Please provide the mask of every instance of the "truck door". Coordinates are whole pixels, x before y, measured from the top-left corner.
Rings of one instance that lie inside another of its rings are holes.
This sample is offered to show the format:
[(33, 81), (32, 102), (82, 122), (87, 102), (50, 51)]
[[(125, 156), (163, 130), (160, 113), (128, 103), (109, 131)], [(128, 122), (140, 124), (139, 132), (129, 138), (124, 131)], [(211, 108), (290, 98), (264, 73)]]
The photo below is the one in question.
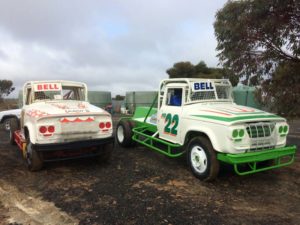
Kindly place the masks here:
[(171, 87), (167, 88), (164, 94), (164, 98), (161, 105), (160, 109), (158, 111), (158, 125), (159, 137), (165, 140), (169, 141), (173, 143), (179, 143), (180, 139), (180, 132), (179, 127), (180, 123), (180, 119), (182, 111), (182, 106), (184, 102), (184, 94), (185, 94), (182, 87)]

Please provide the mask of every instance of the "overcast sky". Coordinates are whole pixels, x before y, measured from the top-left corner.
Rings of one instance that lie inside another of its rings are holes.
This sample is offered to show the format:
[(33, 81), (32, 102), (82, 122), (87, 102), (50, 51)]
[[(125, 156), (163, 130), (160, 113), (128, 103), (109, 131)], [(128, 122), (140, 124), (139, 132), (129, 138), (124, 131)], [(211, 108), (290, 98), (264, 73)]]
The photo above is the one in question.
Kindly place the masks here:
[(28, 80), (54, 79), (75, 80), (87, 83), (90, 90), (112, 91), (113, 95), (135, 90), (156, 90), (160, 80), (168, 77), (165, 71), (178, 61), (190, 61), (195, 64), (202, 60), (206, 62), (208, 66), (217, 66), (218, 63), (213, 25), (216, 12), (225, 4), (226, 0), (201, 1), (197, 0), (154, 0), (150, 1), (132, 0), (113, 0), (109, 1), (89, 0), (0, 0), (0, 79), (11, 79), (18, 90)]

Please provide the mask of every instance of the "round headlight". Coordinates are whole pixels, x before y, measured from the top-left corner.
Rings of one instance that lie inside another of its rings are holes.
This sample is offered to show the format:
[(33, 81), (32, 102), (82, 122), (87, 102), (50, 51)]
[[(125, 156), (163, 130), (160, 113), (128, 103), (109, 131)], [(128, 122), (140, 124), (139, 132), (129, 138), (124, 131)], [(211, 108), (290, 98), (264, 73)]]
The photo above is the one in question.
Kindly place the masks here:
[(287, 133), (288, 129), (288, 126), (284, 126), (283, 129), (284, 133)]
[(243, 137), (245, 132), (244, 131), (242, 128), (239, 132), (239, 136), (242, 137)]
[(234, 138), (236, 138), (237, 137), (239, 132), (237, 132), (239, 131), (235, 129), (234, 131), (233, 129), (232, 136)]

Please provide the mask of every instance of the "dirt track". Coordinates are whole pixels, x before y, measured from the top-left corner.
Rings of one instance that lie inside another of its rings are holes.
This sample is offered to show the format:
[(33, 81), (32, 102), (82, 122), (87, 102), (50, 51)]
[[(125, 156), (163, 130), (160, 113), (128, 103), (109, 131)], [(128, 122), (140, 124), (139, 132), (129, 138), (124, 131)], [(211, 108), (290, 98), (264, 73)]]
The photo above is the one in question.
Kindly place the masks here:
[(243, 177), (238, 176), (233, 173), (230, 167), (222, 167), (222, 172), (214, 183), (205, 183), (194, 178), (188, 170), (184, 159), (170, 159), (142, 147), (127, 149), (116, 147), (110, 164), (102, 165), (91, 159), (52, 163), (47, 163), (44, 170), (34, 173), (28, 172), (18, 149), (8, 144), (8, 134), (0, 130), (0, 224), (116, 224), (252, 224), (299, 224), (300, 218), (300, 155), (298, 151), (296, 161), (292, 166)]

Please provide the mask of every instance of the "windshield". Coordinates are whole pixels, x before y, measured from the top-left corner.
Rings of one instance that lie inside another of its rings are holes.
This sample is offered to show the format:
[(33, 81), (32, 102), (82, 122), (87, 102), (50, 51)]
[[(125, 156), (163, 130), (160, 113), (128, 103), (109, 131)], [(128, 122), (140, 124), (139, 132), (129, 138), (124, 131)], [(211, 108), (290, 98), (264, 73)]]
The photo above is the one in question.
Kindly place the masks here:
[(232, 90), (230, 85), (226, 84), (210, 83), (204, 83), (201, 87), (200, 85), (198, 89), (198, 85), (195, 86), (195, 88), (192, 88), (190, 94), (190, 100), (191, 102), (207, 100), (215, 100), (232, 101), (232, 98), (231, 94)]
[(73, 100), (84, 101), (85, 99), (84, 93), (84, 89), (83, 87), (65, 86), (61, 86), (63, 87), (56, 89), (58, 90), (41, 90), (43, 91), (38, 90), (34, 91), (34, 100), (40, 101), (49, 100)]

